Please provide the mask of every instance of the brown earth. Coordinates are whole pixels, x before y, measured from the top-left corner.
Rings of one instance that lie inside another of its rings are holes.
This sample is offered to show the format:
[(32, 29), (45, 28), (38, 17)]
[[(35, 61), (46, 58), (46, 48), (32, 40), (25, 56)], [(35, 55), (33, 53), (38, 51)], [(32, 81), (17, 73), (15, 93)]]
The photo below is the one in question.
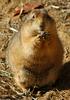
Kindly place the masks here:
[[(38, 93), (31, 93), (31, 92), (26, 96), (21, 95), (22, 91), (17, 87), (15, 82), (14, 81), (12, 74), (10, 70), (6, 64), (5, 53), (6, 49), (8, 45), (8, 43), (14, 33), (18, 34), (17, 31), (19, 31), (21, 23), (20, 19), (17, 18), (19, 17), (12, 17), (14, 10), (17, 6), (21, 7), (21, 5), (25, 2), (27, 1), (23, 0), (0, 0), (0, 100), (70, 100), (70, 0), (39, 0), (40, 1), (35, 0), (35, 1), (39, 2), (39, 1), (45, 2), (45, 7), (50, 15), (51, 16), (55, 19), (57, 27), (58, 34), (63, 44), (64, 50), (65, 51), (64, 54), (63, 66), (64, 66), (61, 72), (61, 74), (59, 78), (54, 85), (55, 86), (50, 87), (46, 87), (41, 89), (36, 92)], [(33, 0), (28, 0), (28, 2), (32, 1)]]

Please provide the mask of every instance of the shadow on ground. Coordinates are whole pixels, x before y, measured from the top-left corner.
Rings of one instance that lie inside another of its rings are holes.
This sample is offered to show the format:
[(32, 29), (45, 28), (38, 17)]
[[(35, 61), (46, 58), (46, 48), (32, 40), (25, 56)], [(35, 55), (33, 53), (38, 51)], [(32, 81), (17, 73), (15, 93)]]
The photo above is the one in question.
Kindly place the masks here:
[(46, 92), (46, 91), (55, 89), (62, 90), (66, 90), (70, 89), (70, 61), (68, 62), (63, 65), (63, 69), (62, 69), (59, 77), (55, 84), (51, 87), (49, 86), (45, 86), (39, 89), (41, 90)]
[(70, 89), (70, 61), (66, 63), (65, 63), (62, 70), (61, 71), (60, 77), (59, 78), (56, 82), (57, 86), (56, 84), (56, 87), (61, 90)]

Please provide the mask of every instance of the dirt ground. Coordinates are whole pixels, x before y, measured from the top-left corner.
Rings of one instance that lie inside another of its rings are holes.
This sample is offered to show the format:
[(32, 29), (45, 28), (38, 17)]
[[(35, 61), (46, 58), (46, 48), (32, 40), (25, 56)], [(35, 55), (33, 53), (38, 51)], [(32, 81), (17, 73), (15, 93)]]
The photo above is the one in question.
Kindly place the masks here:
[[(51, 16), (55, 19), (57, 27), (58, 34), (62, 42), (64, 49), (64, 55), (63, 66), (64, 66), (61, 72), (61, 74), (59, 78), (56, 82), (52, 87), (47, 89), (46, 91), (42, 89), (36, 92), (38, 93), (34, 94), (30, 94), (26, 96), (21, 95), (22, 91), (19, 88), (14, 81), (12, 74), (8, 66), (6, 65), (5, 52), (8, 45), (8, 43), (13, 35), (13, 34), (17, 34), (17, 31), (19, 31), (21, 23), (20, 19), (16, 18), (18, 17), (13, 18), (13, 15), (12, 17), (15, 8), (18, 6), (20, 7), (22, 5), (22, 1), (24, 3), (27, 1), (25, 0), (0, 0), (0, 100), (70, 100), (70, 0), (39, 0), (34, 0), (38, 2), (40, 1), (45, 2), (45, 7), (50, 15)], [(28, 2), (32, 2), (32, 0), (28, 0)], [(40, 92), (42, 91), (43, 93)], [(45, 88), (46, 90), (46, 87)]]

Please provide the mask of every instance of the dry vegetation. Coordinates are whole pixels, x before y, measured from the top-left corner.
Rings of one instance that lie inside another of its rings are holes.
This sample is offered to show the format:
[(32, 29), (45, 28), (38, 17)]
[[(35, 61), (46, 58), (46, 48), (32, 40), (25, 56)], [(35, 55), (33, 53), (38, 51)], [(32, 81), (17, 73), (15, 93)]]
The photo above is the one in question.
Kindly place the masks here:
[[(42, 89), (38, 90), (36, 94), (30, 93), (26, 96), (20, 95), (21, 96), (17, 95), (20, 93), (21, 95), (22, 91), (18, 88), (20, 87), (17, 87), (15, 82), (14, 82), (12, 74), (10, 70), (6, 64), (5, 53), (8, 43), (12, 36), (12, 35), (16, 33), (17, 34), (12, 28), (19, 31), (19, 30), (21, 23), (20, 19), (16, 18), (18, 17), (13, 18), (12, 15), (14, 11), (15, 7), (23, 5), (22, 4), (22, 2), (27, 2), (24, 0), (0, 0), (0, 100), (70, 100), (70, 0), (39, 0), (40, 1), (45, 2), (45, 6), (49, 14), (55, 19), (57, 27), (58, 34), (63, 44), (65, 53), (64, 54), (64, 61), (63, 59), (64, 66), (61, 72), (61, 74), (59, 78), (55, 84), (54, 85), (54, 86), (47, 89)], [(37, 1), (38, 3), (38, 0), (34, 0)], [(27, 1), (30, 2), (30, 1), (31, 0)], [(44, 93), (41, 93), (42, 92)]]

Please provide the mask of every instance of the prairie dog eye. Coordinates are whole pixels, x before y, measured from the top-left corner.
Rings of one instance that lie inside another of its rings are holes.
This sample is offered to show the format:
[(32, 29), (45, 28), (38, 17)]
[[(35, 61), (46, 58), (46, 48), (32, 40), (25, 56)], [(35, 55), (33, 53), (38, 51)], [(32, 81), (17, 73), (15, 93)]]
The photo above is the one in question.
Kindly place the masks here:
[(32, 16), (32, 18), (36, 18), (35, 12)]

